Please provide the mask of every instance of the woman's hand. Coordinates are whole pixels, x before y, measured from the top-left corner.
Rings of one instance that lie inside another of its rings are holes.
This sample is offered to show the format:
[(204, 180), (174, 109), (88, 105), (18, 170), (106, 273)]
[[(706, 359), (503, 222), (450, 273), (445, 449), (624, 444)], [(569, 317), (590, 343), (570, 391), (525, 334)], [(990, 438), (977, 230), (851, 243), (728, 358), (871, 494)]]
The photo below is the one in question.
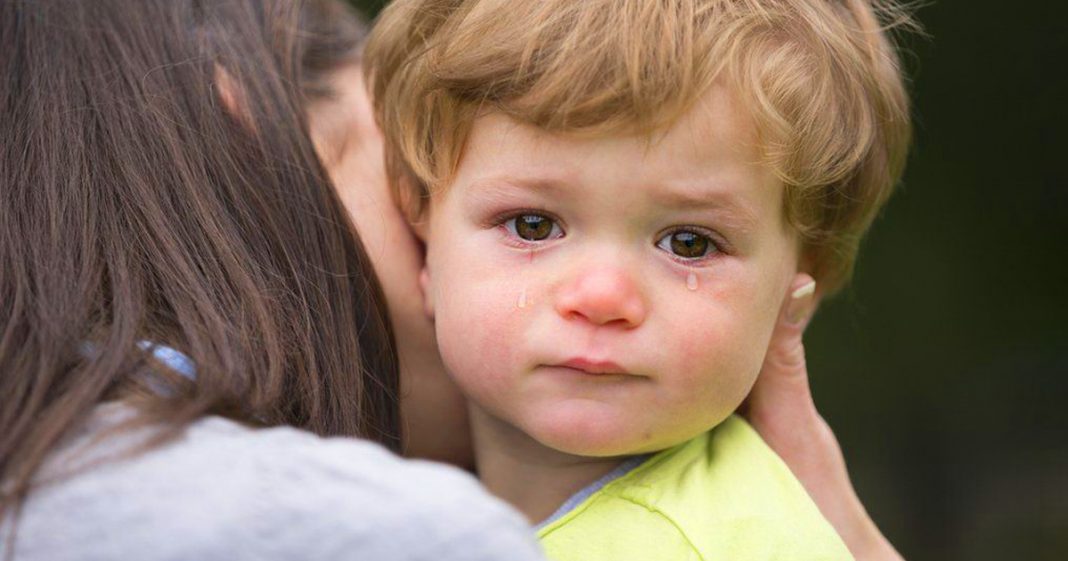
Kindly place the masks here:
[(746, 417), (771, 447), (786, 463), (839, 534), (857, 561), (901, 561), (902, 557), (876, 527), (858, 498), (849, 477), (841, 450), (835, 435), (816, 409), (809, 386), (802, 335), (818, 301), (814, 279), (805, 274), (799, 274), (791, 285), (771, 341), (761, 372), (743, 410)]

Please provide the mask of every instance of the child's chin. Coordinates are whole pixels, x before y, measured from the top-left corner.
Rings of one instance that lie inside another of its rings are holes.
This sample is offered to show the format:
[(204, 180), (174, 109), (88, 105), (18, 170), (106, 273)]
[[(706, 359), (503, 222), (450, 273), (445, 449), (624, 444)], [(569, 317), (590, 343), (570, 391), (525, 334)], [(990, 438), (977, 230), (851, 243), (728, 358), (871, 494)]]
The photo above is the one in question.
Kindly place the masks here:
[(627, 442), (611, 441), (595, 441), (589, 438), (579, 438), (557, 437), (555, 435), (548, 438), (538, 438), (539, 442), (544, 445), (560, 452), (577, 456), (592, 457), (611, 457), (632, 455), (639, 453), (638, 446)]
[(533, 426), (528, 426), (526, 432), (544, 446), (569, 454), (591, 457), (608, 457), (638, 454), (667, 448), (673, 444), (628, 423), (623, 423), (610, 419), (602, 419), (588, 415), (559, 415), (549, 419), (542, 419)]

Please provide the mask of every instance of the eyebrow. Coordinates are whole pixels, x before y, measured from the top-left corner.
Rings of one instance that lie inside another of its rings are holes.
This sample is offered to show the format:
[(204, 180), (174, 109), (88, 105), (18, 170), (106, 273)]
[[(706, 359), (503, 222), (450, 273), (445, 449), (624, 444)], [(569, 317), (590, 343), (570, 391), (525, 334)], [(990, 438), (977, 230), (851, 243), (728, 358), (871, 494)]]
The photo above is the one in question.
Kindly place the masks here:
[(568, 188), (566, 180), (561, 178), (524, 177), (494, 175), (477, 178), (471, 181), (464, 190), (463, 197), (468, 200), (475, 201), (480, 201), (484, 204), (504, 204), (513, 202), (518, 194), (532, 195), (536, 198), (548, 201), (561, 200), (567, 197)]
[(483, 192), (488, 191), (490, 195), (499, 194), (516, 190), (531, 191), (544, 195), (559, 196), (567, 192), (566, 180), (554, 178), (531, 178), (508, 176), (486, 176), (474, 180), (468, 185), (468, 190)]
[[(741, 201), (739, 196), (703, 185), (686, 184), (673, 187), (665, 184), (661, 184), (651, 193), (650, 200), (659, 205), (675, 210), (705, 212), (714, 212), (718, 218), (732, 228), (747, 232), (755, 230), (759, 222), (757, 215), (749, 205)], [(565, 197), (569, 190), (567, 177), (523, 177), (495, 175), (478, 178), (469, 183), (469, 190), (477, 193), (480, 198), (506, 198), (515, 190), (531, 192), (543, 197), (553, 199)]]
[(759, 221), (757, 215), (751, 207), (743, 201), (738, 195), (731, 193), (699, 186), (692, 186), (672, 187), (663, 184), (661, 189), (655, 192), (653, 197), (658, 203), (671, 208), (683, 210), (708, 211), (715, 211), (733, 227), (746, 230), (754, 230)]

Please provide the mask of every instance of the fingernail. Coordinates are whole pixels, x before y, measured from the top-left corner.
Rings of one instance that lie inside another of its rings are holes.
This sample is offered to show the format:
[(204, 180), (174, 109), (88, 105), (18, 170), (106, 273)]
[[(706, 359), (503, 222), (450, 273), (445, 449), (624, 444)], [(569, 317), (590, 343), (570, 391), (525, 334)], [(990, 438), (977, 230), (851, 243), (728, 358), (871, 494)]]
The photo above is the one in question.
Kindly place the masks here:
[(813, 279), (796, 289), (791, 294), (791, 301), (788, 309), (787, 320), (792, 324), (800, 324), (807, 316), (811, 307), (812, 297), (815, 293), (816, 283)]

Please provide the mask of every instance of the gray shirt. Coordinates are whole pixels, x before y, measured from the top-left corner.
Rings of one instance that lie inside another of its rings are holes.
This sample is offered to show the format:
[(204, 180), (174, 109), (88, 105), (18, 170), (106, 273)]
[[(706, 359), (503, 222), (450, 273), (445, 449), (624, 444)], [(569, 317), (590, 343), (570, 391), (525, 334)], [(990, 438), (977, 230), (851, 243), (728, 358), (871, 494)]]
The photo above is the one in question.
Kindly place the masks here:
[[(444, 465), (401, 459), (374, 443), (342, 438), (320, 438), (297, 429), (281, 428), (253, 430), (223, 418), (207, 417), (192, 424), (180, 438), (140, 454), (128, 455), (130, 448), (141, 444), (149, 432), (128, 432), (100, 440), (105, 431), (131, 412), (115, 404), (100, 406), (87, 426), (53, 454), (40, 473), (41, 485), (30, 494), (16, 526), (15, 561), (126, 559), (153, 561), (188, 559), (264, 560), (285, 559), (309, 560), (348, 559), (375, 561), (543, 560), (530, 527), (517, 512), (487, 494), (469, 474)], [(11, 519), (0, 524), (0, 553), (9, 544)]]

